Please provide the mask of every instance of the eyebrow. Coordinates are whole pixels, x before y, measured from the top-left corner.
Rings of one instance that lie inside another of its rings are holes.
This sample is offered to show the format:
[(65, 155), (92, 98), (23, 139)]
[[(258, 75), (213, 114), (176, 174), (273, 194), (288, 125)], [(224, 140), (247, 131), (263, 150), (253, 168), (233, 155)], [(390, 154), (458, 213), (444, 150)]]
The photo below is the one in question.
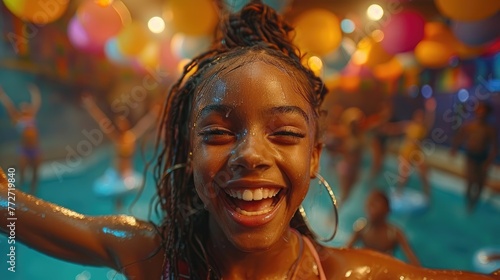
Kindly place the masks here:
[[(284, 114), (297, 114), (301, 116), (307, 122), (309, 122), (309, 117), (306, 112), (297, 106), (275, 106), (277, 107), (272, 107), (265, 112), (271, 115)], [(209, 114), (213, 112), (223, 115), (227, 115), (235, 109), (231, 106), (220, 104), (212, 104), (206, 106), (196, 115), (195, 122), (201, 117)]]
[(272, 115), (281, 114), (296, 114), (300, 115), (304, 118), (306, 122), (309, 122), (309, 117), (306, 112), (299, 107), (297, 106), (276, 106), (278, 107), (273, 107), (269, 110)]
[(205, 106), (196, 116), (195, 121), (196, 122), (200, 117), (205, 116), (213, 112), (214, 112), (218, 113), (222, 115), (226, 115), (230, 113), (234, 108), (231, 107), (226, 105), (218, 104), (213, 104)]

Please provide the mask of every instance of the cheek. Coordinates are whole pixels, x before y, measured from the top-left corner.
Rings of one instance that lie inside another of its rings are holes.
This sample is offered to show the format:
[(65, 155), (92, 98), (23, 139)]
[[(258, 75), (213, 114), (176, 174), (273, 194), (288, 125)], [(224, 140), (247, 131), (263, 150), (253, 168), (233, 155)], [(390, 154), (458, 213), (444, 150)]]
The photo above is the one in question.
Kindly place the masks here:
[(217, 187), (230, 179), (228, 172), (224, 172), (224, 160), (220, 152), (216, 152), (209, 150), (206, 148), (195, 148), (193, 151), (192, 163), (193, 171), (193, 177), (196, 190), (203, 202), (207, 205), (209, 204), (210, 200), (216, 199), (220, 188)]

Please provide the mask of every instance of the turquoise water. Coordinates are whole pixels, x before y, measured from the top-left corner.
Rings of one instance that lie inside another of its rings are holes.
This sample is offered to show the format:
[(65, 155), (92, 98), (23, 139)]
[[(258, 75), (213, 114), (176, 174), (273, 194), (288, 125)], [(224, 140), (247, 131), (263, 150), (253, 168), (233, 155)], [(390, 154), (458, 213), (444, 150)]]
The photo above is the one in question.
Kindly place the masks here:
[[(440, 178), (431, 182), (433, 186), (431, 208), (422, 215), (399, 215), (394, 213), (389, 217), (392, 222), (404, 229), (410, 243), (423, 266), (433, 268), (475, 270), (472, 263), (473, 255), (479, 248), (494, 246), (500, 247), (500, 240), (497, 236), (500, 231), (499, 209), (492, 203), (481, 203), (476, 211), (470, 214), (466, 212), (463, 198), (460, 193), (449, 191), (445, 185), (457, 184), (456, 181)], [(7, 239), (0, 235), (0, 279), (75, 279), (79, 280), (96, 279), (124, 279), (111, 269), (82, 266), (58, 260), (44, 255), (16, 242), (16, 273), (7, 271)], [(87, 215), (104, 215), (116, 213), (113, 202), (96, 197), (92, 191), (92, 184), (111, 163), (108, 155), (89, 165), (77, 175), (64, 177), (62, 181), (52, 178), (44, 178), (39, 187), (38, 196), (44, 199)], [(351, 234), (354, 221), (364, 215), (363, 210), (364, 199), (372, 186), (382, 187), (386, 186), (383, 176), (374, 182), (369, 182), (363, 173), (350, 199), (339, 211), (339, 222), (337, 235), (330, 245), (335, 246), (343, 246)], [(149, 179), (142, 195), (132, 209), (132, 214), (144, 220), (148, 214), (149, 204), (155, 188)], [(328, 158), (324, 156), (321, 172), (335, 190), (337, 179), (332, 169), (328, 164)], [(419, 185), (419, 178), (412, 177), (408, 186), (416, 189)], [(385, 170), (395, 171), (395, 164), (389, 159)], [(138, 155), (136, 159), (137, 166), (142, 166)], [(129, 205), (134, 197), (129, 197), (125, 205)], [(402, 258), (401, 252), (397, 252), (396, 256)], [(367, 158), (365, 166), (370, 165)]]
[[(475, 211), (470, 214), (466, 209), (463, 194), (464, 182), (460, 179), (431, 170), (430, 175), (432, 189), (430, 206), (424, 213), (416, 214), (405, 214), (391, 213), (389, 219), (393, 223), (403, 229), (412, 248), (424, 267), (440, 269), (456, 269), (472, 271), (477, 271), (473, 264), (474, 253), (481, 248), (488, 247), (496, 247), (500, 249), (500, 240), (498, 236), (500, 229), (500, 207), (489, 200), (482, 200)], [(339, 225), (336, 237), (330, 244), (337, 247), (345, 245), (352, 232), (352, 225), (359, 218), (364, 216), (364, 201), (371, 189), (375, 187), (388, 190), (389, 186), (383, 173), (377, 180), (368, 181), (368, 169), (364, 171), (350, 198), (339, 210)], [(335, 191), (337, 178), (328, 164), (328, 159), (324, 159), (322, 166), (323, 172)], [(386, 161), (384, 172), (396, 172), (396, 161), (390, 157)], [(410, 178), (407, 187), (419, 190), (420, 182), (419, 177), (414, 174)], [(401, 251), (396, 251), (396, 257), (405, 260)], [(370, 159), (366, 158), (363, 166), (368, 167)]]

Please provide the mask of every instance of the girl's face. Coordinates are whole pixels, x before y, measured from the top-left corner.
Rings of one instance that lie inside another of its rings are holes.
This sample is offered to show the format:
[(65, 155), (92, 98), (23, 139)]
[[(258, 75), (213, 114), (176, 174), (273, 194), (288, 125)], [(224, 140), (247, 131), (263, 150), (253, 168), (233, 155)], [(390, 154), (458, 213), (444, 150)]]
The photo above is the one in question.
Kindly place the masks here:
[(317, 171), (321, 147), (315, 142), (315, 123), (312, 108), (298, 89), (297, 81), (274, 66), (261, 62), (251, 62), (220, 75), (202, 89), (196, 98), (193, 111), (192, 160), (193, 173), (196, 190), (210, 213), (211, 238), (229, 242), (239, 250), (246, 251), (256, 251), (268, 249), (282, 237), (293, 215), (306, 195), (311, 177)]

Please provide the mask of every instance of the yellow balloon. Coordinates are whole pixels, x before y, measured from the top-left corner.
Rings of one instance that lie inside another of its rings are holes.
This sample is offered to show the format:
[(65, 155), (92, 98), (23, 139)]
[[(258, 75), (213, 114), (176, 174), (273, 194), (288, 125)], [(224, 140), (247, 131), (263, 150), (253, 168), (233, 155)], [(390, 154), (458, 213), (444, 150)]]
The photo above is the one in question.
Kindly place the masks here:
[(160, 59), (159, 58), (160, 51), (160, 47), (158, 43), (156, 42), (150, 41), (142, 50), (137, 56), (137, 60), (140, 64), (146, 68), (156, 68), (159, 64)]
[(423, 40), (416, 46), (415, 51), (415, 56), (417, 60), (422, 66), (432, 68), (442, 68), (448, 66), (451, 58), (456, 54), (454, 49), (438, 41), (427, 40)]
[(500, 0), (435, 0), (435, 4), (438, 9), (443, 15), (452, 19), (463, 21), (475, 21), (487, 18), (496, 14), (500, 9)]
[(369, 67), (373, 67), (377, 65), (385, 63), (389, 61), (393, 58), (392, 54), (387, 53), (380, 43), (381, 42), (376, 42), (370, 37), (364, 37), (358, 44), (358, 48), (352, 58), (354, 63), (361, 65), (365, 65)]
[(298, 46), (301, 51), (306, 52), (321, 56), (321, 55), (325, 55), (336, 49), (340, 44), (342, 37), (339, 20), (336, 15), (329, 11), (324, 9), (312, 9), (302, 13), (295, 21), (295, 27), (296, 35), (293, 42)]
[(167, 9), (172, 16), (172, 23), (176, 31), (189, 35), (205, 35), (210, 34), (214, 31), (218, 21), (218, 15), (216, 7), (212, 0), (169, 0), (167, 5)]
[(70, 0), (46, 0), (42, 1), (38, 0), (3, 0), (4, 3), (9, 10), (15, 15), (25, 21), (31, 22), (40, 25), (49, 23), (54, 21), (60, 18), (64, 13), (67, 9)]
[(129, 57), (137, 55), (145, 48), (149, 41), (148, 31), (145, 26), (138, 22), (132, 22), (132, 23), (124, 27), (116, 37), (118, 49), (124, 55)]

